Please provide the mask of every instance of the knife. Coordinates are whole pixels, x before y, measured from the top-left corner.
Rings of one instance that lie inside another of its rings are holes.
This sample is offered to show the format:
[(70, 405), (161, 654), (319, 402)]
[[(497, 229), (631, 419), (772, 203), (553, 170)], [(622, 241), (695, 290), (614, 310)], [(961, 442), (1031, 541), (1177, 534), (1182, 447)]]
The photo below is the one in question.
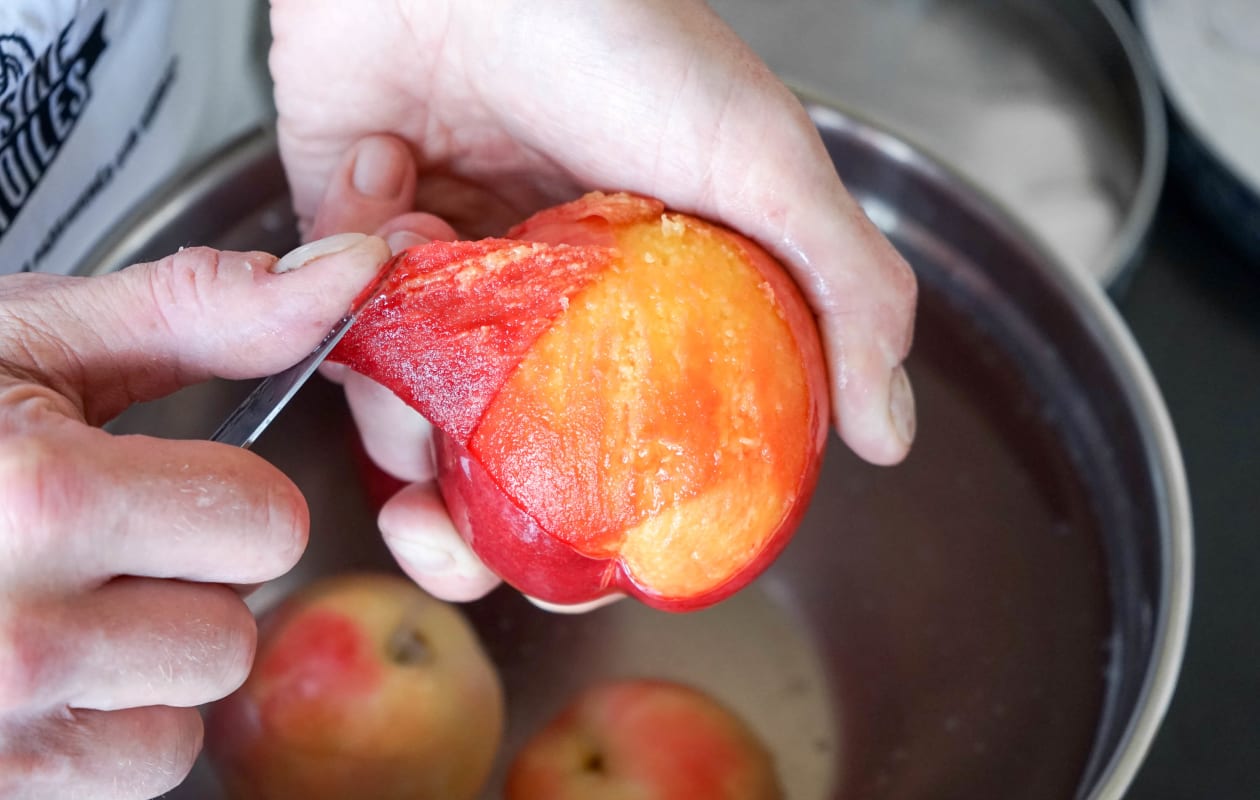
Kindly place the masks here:
[(249, 449), (297, 392), (313, 374), (354, 323), (360, 314), (384, 289), (397, 264), (397, 259), (391, 259), (364, 290), (355, 298), (346, 314), (340, 319), (312, 352), (294, 365), (261, 381), (232, 413), (228, 415), (212, 435), (209, 440)]

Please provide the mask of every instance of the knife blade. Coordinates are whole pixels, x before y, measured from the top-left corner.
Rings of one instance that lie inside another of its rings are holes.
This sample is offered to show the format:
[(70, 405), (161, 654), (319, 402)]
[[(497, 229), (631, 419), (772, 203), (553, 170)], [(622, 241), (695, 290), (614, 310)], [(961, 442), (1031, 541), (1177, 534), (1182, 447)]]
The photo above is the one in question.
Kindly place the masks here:
[(370, 284), (355, 298), (346, 314), (338, 321), (315, 349), (307, 356), (289, 368), (263, 379), (237, 407), (223, 421), (209, 440), (249, 449), (317, 369), (356, 321), (359, 315), (384, 289), (397, 264), (397, 259), (390, 259)]

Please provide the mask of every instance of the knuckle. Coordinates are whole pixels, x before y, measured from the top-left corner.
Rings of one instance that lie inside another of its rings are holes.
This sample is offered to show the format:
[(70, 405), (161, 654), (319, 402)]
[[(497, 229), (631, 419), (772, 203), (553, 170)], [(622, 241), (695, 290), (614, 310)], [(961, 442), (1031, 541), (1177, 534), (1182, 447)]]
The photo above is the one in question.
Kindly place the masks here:
[(30, 788), (38, 779), (40, 772), (39, 766), (40, 760), (36, 755), (28, 751), (11, 752), (4, 750), (0, 750), (0, 797), (19, 797), (21, 792)]
[(183, 329), (190, 314), (194, 315), (205, 310), (210, 304), (208, 294), (219, 272), (220, 262), (219, 251), (205, 247), (193, 247), (184, 249), (149, 265), (147, 272), (148, 289), (159, 320), (169, 332), (175, 333)]
[(0, 609), (0, 715), (13, 714), (29, 707), (38, 699), (46, 672), (48, 657), (45, 639), (40, 633), (41, 628), (33, 614), (25, 613), (13, 608)]
[(904, 261), (894, 281), (895, 301), (891, 309), (893, 319), (898, 320), (900, 324), (894, 326), (893, 332), (895, 353), (903, 360), (908, 353), (914, 337), (916, 311), (918, 304), (918, 285), (916, 276), (908, 264)]
[(906, 261), (901, 261), (901, 266), (895, 270), (893, 282), (895, 290), (901, 301), (904, 312), (908, 315), (912, 315), (917, 305), (919, 292), (917, 277), (911, 266)]
[(56, 796), (52, 790), (60, 788), (68, 781), (50, 777), (66, 773), (66, 762), (70, 760), (62, 747), (32, 746), (33, 741), (42, 744), (41, 720), (34, 723), (24, 720), (0, 728), (0, 797), (40, 796), (43, 791), (49, 796)]
[(0, 563), (11, 565), (33, 563), (58, 546), (67, 522), (85, 491), (73, 461), (52, 442), (37, 435), (29, 434), (6, 438), (0, 446), (0, 557)]
[(899, 259), (893, 275), (893, 283), (896, 290), (903, 298), (907, 305), (912, 308), (916, 304), (918, 293), (918, 283), (916, 274), (910, 264), (903, 259)]
[(203, 743), (203, 727), (197, 709), (156, 706), (119, 712), (106, 712), (65, 710), (24, 721), (8, 730), (0, 727), (0, 797), (90, 797), (102, 800), (140, 800), (165, 794), (181, 784), (192, 770)]

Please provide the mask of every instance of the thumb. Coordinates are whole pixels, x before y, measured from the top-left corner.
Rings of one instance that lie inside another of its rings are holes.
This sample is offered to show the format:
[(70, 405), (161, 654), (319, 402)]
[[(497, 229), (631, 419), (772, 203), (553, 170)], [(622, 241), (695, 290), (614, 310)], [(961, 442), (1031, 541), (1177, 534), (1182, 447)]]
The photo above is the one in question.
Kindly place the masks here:
[(160, 397), (186, 385), (217, 377), (244, 380), (282, 370), (310, 352), (391, 254), (383, 240), (361, 234), (343, 234), (307, 244), (279, 260), (270, 255), (189, 248), (155, 262), (140, 264), (97, 278), (27, 281), (0, 295), (0, 365), (55, 390), (77, 405), (85, 419), (94, 424), (104, 422), (132, 403)]

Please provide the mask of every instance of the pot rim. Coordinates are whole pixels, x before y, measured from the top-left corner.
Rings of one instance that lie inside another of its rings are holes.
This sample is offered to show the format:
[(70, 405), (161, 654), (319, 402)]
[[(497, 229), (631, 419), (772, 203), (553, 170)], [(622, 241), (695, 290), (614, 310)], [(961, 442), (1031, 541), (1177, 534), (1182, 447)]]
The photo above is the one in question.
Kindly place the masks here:
[(1162, 395), (1141, 349), (1104, 289), (1095, 279), (1064, 264), (1018, 219), (990, 194), (959, 172), (842, 105), (797, 90), (815, 119), (839, 128), (894, 161), (964, 190), (992, 224), (1004, 228), (1039, 257), (1049, 278), (1093, 329), (1089, 332), (1123, 388), (1126, 402), (1133, 414), (1153, 486), (1159, 522), (1161, 572), (1159, 594), (1161, 601), (1153, 631), (1151, 655), (1135, 706), (1116, 747), (1097, 772), (1093, 786), (1080, 788), (1083, 800), (1118, 800), (1124, 796), (1148, 753), (1173, 697), (1185, 652), (1191, 614), (1193, 582), (1193, 528), (1189, 488), (1178, 439)]

